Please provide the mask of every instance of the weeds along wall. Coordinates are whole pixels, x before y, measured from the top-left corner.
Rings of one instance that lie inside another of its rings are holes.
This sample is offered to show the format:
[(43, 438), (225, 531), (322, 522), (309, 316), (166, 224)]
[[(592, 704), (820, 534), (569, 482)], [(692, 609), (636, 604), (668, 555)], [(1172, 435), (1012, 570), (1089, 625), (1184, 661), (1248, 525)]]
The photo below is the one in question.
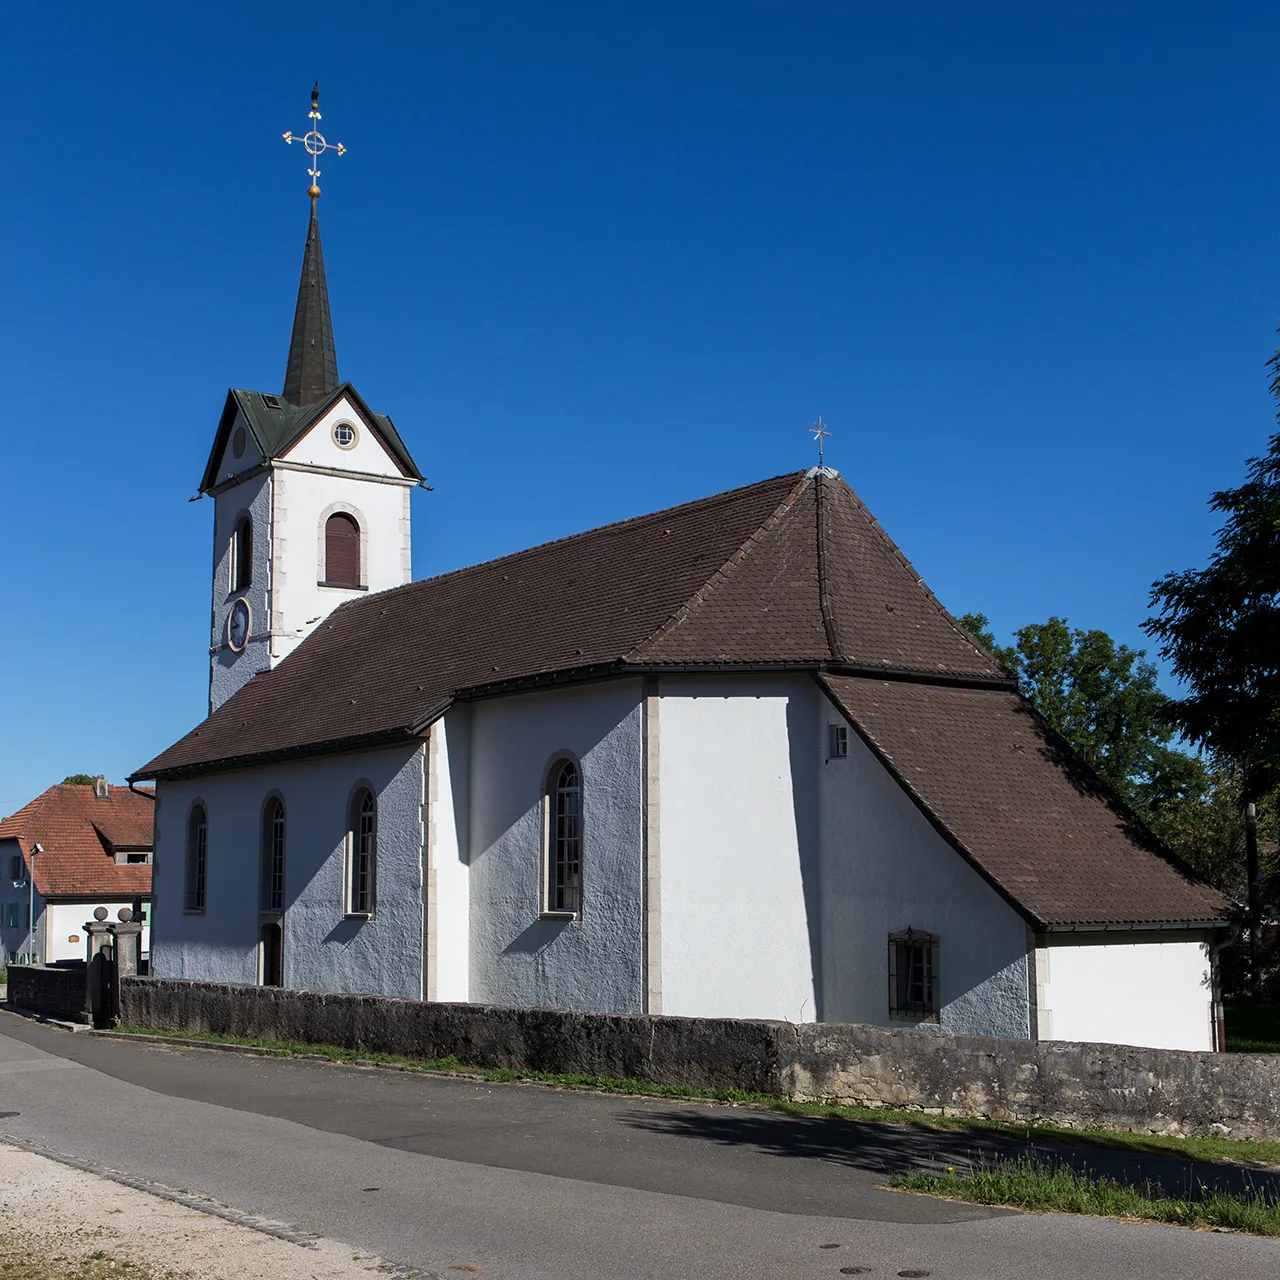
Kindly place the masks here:
[(736, 1089), (801, 1100), (820, 1099), (1025, 1122), (1044, 1120), (1075, 1127), (1098, 1125), (1140, 1132), (1280, 1139), (1280, 1055), (1231, 1055), (1098, 1044), (962, 1036), (855, 1025), (583, 1013), (420, 1001), (155, 978), (125, 978), (122, 983), (122, 1019), (131, 1028), (292, 1041), (432, 1059), (450, 1056), (465, 1065), (641, 1079), (696, 1088)]

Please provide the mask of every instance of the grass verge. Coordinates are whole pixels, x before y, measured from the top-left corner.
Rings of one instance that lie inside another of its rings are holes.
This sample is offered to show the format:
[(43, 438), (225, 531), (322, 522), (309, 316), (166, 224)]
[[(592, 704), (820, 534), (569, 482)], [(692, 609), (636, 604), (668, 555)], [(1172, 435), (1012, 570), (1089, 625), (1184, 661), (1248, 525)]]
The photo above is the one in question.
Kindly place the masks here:
[(1159, 1187), (1126, 1185), (1109, 1178), (1095, 1178), (1061, 1165), (1027, 1159), (992, 1163), (961, 1174), (949, 1169), (946, 1173), (903, 1172), (893, 1175), (888, 1183), (895, 1188), (978, 1204), (1024, 1209), (1122, 1218), (1204, 1228), (1222, 1228), (1266, 1236), (1280, 1236), (1280, 1201), (1259, 1190), (1235, 1194), (1204, 1188), (1199, 1198), (1169, 1197)]
[(121, 1026), (118, 1032), (255, 1048), (284, 1056), (321, 1058), (338, 1063), (376, 1062), (429, 1073), (465, 1074), (494, 1084), (530, 1081), (554, 1087), (617, 1094), (715, 1102), (749, 1106), (799, 1117), (826, 1118), (881, 1124), (905, 1125), (940, 1131), (1016, 1137), (1024, 1141), (1097, 1148), (1261, 1168), (1280, 1167), (1280, 1141), (1237, 1140), (1220, 1137), (1172, 1137), (1099, 1128), (1069, 1128), (1049, 1123), (1021, 1124), (955, 1115), (933, 1115), (903, 1108), (872, 1107), (820, 1102), (798, 1102), (738, 1089), (684, 1085), (592, 1075), (556, 1074), (523, 1069), (470, 1067), (451, 1056), (431, 1059), (297, 1042)]
[(135, 1280), (166, 1280), (173, 1272), (157, 1272), (146, 1265), (126, 1258), (117, 1258), (101, 1250), (80, 1254), (73, 1249), (53, 1247), (0, 1232), (0, 1276), (5, 1280), (116, 1280), (123, 1276)]

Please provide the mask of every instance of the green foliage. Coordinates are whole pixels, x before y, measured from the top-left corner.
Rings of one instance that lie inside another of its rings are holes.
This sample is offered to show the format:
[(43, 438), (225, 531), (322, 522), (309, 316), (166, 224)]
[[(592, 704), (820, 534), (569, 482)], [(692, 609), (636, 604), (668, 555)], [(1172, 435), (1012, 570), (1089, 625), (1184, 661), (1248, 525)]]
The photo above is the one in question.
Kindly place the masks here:
[(1228, 1052), (1280, 1054), (1280, 1003), (1253, 998), (1244, 997), (1223, 1001), (1226, 1027), (1226, 1048)]
[(990, 620), (985, 614), (977, 613), (966, 613), (959, 618), (960, 625), (968, 631), (973, 638), (989, 651), (996, 652), (996, 646), (994, 634), (990, 629)]
[[(1191, 740), (1244, 771), (1245, 798), (1255, 800), (1280, 786), (1280, 432), (1270, 438), (1268, 452), (1247, 462), (1247, 481), (1240, 487), (1213, 493), (1209, 506), (1226, 517), (1207, 568), (1167, 574), (1153, 585), (1150, 604), (1157, 612), (1143, 625), (1189, 693), (1168, 707), (1169, 719)], [(1280, 373), (1272, 388), (1280, 396)], [(1271, 364), (1280, 370), (1279, 352)]]
[(1064, 618), (1052, 617), (1046, 622), (1025, 625), (1014, 633), (1014, 645), (990, 647), (1015, 677), (1024, 693), (1043, 716), (1123, 799), (1144, 815), (1199, 793), (1204, 789), (1204, 768), (1201, 762), (1170, 745), (1175, 732), (1164, 714), (1170, 700), (1158, 687), (1156, 669), (1142, 651), (1117, 643), (1105, 631), (1072, 629)]
[(95, 780), (93, 775), (81, 773), (70, 775), (63, 779), (63, 785), (73, 785), (92, 786)]
[(1169, 1196), (1156, 1184), (1129, 1185), (1110, 1178), (1096, 1178), (1062, 1164), (1029, 1158), (1013, 1161), (994, 1161), (978, 1165), (970, 1172), (949, 1168), (942, 1174), (911, 1172), (893, 1175), (890, 1186), (982, 1204), (1012, 1206), (1025, 1209), (1140, 1219), (1192, 1227), (1217, 1227), (1267, 1236), (1280, 1236), (1280, 1202), (1263, 1188), (1233, 1194), (1203, 1187), (1197, 1197)]

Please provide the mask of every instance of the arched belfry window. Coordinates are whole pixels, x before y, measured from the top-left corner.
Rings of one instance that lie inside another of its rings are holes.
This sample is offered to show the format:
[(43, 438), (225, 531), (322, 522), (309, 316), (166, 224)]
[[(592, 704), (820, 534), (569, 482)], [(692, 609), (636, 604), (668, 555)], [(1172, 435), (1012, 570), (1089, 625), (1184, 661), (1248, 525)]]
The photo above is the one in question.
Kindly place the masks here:
[(359, 526), (354, 517), (344, 512), (336, 512), (328, 517), (325, 526), (325, 559), (324, 586), (361, 587), (360, 563), (361, 559), (361, 534)]
[(203, 806), (198, 803), (192, 807), (188, 817), (185, 866), (184, 911), (203, 913), (205, 906), (205, 893), (207, 862), (207, 816)]
[(582, 847), (582, 782), (579, 767), (573, 759), (563, 759), (556, 762), (549, 773), (546, 798), (546, 911), (555, 914), (577, 914), (581, 911)]
[(237, 521), (231, 541), (230, 590), (232, 594), (245, 590), (250, 586), (252, 578), (252, 522), (246, 514)]
[(285, 847), (285, 811), (282, 801), (277, 797), (272, 797), (264, 808), (261, 847), (260, 907), (263, 911), (276, 912), (282, 911), (284, 907)]
[(376, 880), (377, 828), (376, 800), (370, 789), (361, 787), (352, 799), (349, 830), (347, 838), (348, 858), (346, 894), (347, 898), (346, 911), (348, 915), (366, 916), (372, 914), (374, 909)]

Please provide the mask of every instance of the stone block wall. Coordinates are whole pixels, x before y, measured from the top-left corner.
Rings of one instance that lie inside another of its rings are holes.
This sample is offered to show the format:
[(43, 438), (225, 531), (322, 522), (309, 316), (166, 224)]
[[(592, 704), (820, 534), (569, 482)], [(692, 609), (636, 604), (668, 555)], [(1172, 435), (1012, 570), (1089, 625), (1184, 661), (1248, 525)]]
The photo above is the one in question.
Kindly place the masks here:
[(18, 1008), (63, 1021), (86, 1023), (91, 1019), (86, 1007), (86, 972), (84, 966), (54, 967), (9, 965), (8, 970), (8, 1003)]
[(1018, 1121), (1047, 1120), (1071, 1126), (1093, 1125), (1172, 1134), (1226, 1134), (1241, 1138), (1280, 1138), (1280, 1055), (1233, 1055), (1145, 1049), (1122, 1046), (956, 1036), (870, 1026), (576, 1013), (553, 1010), (436, 1003), (166, 979), (126, 978), (121, 982), (122, 1020), (131, 1027), (295, 1041), (432, 1058), (452, 1055), (465, 1065), (634, 1078), (700, 1088), (733, 1088), (797, 1099), (825, 1099)]

